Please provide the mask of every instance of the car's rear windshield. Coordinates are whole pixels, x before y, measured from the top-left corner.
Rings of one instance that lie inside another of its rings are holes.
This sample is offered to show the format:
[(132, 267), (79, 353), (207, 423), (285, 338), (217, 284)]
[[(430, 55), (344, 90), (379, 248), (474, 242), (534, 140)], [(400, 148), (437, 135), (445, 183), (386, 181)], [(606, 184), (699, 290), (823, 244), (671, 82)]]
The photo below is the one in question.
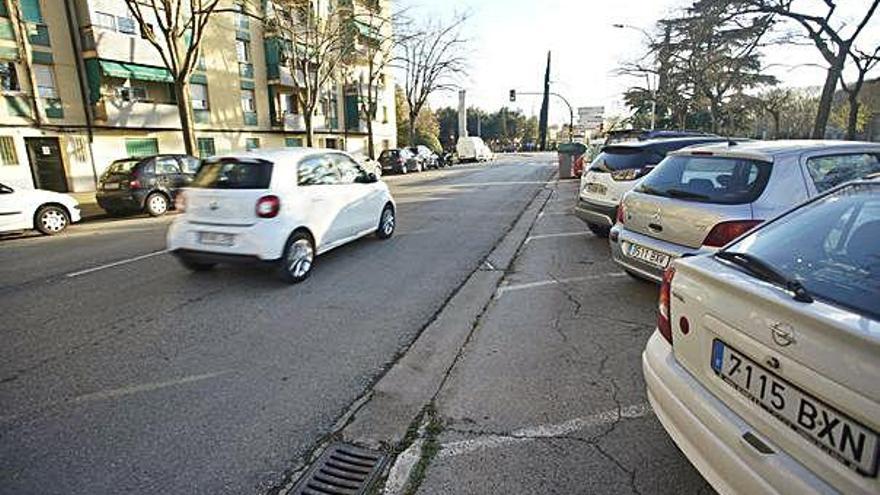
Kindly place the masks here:
[(637, 190), (641, 192), (654, 195), (679, 198), (684, 200), (720, 204), (742, 204), (752, 202), (758, 198), (765, 188), (771, 172), (772, 164), (764, 162), (737, 158), (702, 156), (682, 156), (669, 156), (645, 178)]
[(129, 160), (119, 160), (112, 163), (108, 168), (107, 172), (112, 174), (129, 173), (142, 161), (139, 159), (131, 159)]
[(190, 187), (201, 188), (226, 189), (267, 189), (270, 184), (273, 166), (270, 162), (263, 160), (231, 159), (204, 160)]
[[(606, 146), (600, 154), (595, 158), (589, 169), (596, 172), (610, 172), (633, 169), (639, 169), (648, 164), (650, 153), (645, 148), (630, 146)], [(654, 160), (655, 164), (662, 156), (657, 155)]]
[(867, 317), (880, 321), (880, 230), (880, 183), (866, 184), (851, 185), (803, 207), (756, 231), (725, 249), (732, 252), (746, 252), (762, 260), (789, 278), (799, 281), (812, 296), (855, 311)]
[(399, 152), (396, 150), (384, 150), (380, 155), (380, 159), (389, 157), (394, 158), (398, 156)]

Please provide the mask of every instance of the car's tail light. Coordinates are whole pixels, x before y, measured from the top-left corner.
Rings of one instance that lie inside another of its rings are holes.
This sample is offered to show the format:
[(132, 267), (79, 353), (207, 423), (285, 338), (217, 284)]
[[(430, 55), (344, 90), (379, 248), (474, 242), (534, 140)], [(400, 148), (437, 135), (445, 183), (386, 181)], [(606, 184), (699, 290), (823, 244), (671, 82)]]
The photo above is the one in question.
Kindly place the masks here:
[(181, 213), (185, 211), (186, 207), (186, 199), (184, 191), (180, 191), (177, 195), (175, 199), (175, 210)]
[(734, 239), (747, 232), (762, 222), (762, 220), (739, 220), (735, 221), (728, 221), (719, 223), (715, 225), (703, 241), (703, 245), (709, 247), (722, 247)]
[(141, 185), (138, 179), (132, 179), (134, 180), (130, 180), (129, 185), (128, 183), (130, 189), (140, 189)]
[(625, 222), (625, 208), (623, 202), (621, 202), (618, 206), (616, 214), (616, 223), (620, 224), (624, 224)]
[(259, 218), (274, 218), (280, 212), (280, 199), (274, 195), (268, 195), (260, 198), (256, 204), (256, 213)]
[(658, 301), (658, 312), (657, 329), (666, 340), (671, 344), (673, 343), (670, 308), (671, 300), (671, 286), (675, 271), (675, 267), (670, 267), (664, 273), (660, 289)]

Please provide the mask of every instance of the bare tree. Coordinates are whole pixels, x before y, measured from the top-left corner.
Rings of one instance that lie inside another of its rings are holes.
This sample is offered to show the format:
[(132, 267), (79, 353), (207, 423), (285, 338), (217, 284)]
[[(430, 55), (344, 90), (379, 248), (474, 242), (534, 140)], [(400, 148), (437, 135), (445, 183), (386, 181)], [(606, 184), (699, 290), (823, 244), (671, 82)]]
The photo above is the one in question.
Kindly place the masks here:
[(124, 0), (129, 10), (139, 25), (143, 37), (156, 48), (166, 68), (170, 71), (173, 89), (177, 102), (186, 153), (193, 155), (197, 153), (189, 80), (199, 60), (203, 38), (209, 22), (216, 13), (219, 0)]
[(877, 46), (872, 54), (858, 50), (854, 50), (850, 53), (857, 70), (857, 75), (854, 82), (848, 85), (841, 74), (840, 79), (841, 86), (846, 94), (849, 108), (848, 115), (846, 137), (847, 140), (854, 140), (856, 137), (858, 117), (860, 106), (859, 96), (865, 80), (868, 73), (880, 63), (880, 46)]
[[(274, 0), (267, 9), (267, 16), (284, 41), (282, 63), (290, 70), (294, 80), (296, 101), (302, 112), (306, 135), (306, 146), (314, 146), (314, 117), (321, 101), (328, 89), (328, 85), (335, 84), (336, 79), (341, 75), (346, 58), (348, 36), (350, 32), (351, 11), (346, 7), (325, 7), (325, 11), (319, 11), (321, 3), (292, 0)], [(337, 88), (330, 88), (333, 92)]]
[(426, 103), (429, 96), (437, 92), (457, 89), (455, 78), (464, 72), (466, 63), (463, 53), (466, 41), (460, 34), (461, 27), (467, 19), (466, 15), (457, 16), (445, 26), (436, 21), (427, 21), (423, 28), (406, 36), (400, 43), (401, 61), (405, 75), (404, 80), (404, 91), (408, 109), (408, 135), (410, 144), (414, 144), (416, 119)]
[(825, 61), (829, 64), (812, 133), (814, 140), (823, 138), (831, 112), (834, 93), (848, 58), (854, 49), (856, 40), (876, 12), (880, 0), (871, 0), (862, 19), (858, 22), (848, 36), (843, 34), (846, 22), (838, 22), (834, 15), (837, 9), (836, 0), (822, 0), (825, 10), (824, 15), (815, 15), (795, 10), (794, 3), (798, 0), (744, 0), (749, 9), (743, 11), (744, 13), (755, 12), (770, 14), (789, 19), (797, 23), (806, 31), (809, 38), (820, 52)]

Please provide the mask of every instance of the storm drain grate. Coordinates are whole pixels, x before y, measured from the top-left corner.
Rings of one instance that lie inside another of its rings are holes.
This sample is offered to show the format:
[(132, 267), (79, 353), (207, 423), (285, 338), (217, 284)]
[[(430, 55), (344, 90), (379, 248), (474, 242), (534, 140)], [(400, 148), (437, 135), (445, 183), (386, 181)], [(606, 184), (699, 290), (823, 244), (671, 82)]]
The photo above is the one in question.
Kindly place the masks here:
[(291, 493), (295, 495), (357, 495), (365, 493), (383, 467), (385, 460), (385, 456), (379, 452), (341, 443), (337, 443), (328, 447), (315, 464), (297, 484)]

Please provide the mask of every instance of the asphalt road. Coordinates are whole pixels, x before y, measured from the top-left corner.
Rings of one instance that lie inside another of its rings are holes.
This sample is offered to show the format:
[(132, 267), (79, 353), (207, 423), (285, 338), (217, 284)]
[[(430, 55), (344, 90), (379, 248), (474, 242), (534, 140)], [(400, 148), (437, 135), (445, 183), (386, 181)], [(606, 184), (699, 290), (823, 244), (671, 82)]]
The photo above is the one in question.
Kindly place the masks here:
[(135, 218), (79, 225), (57, 238), (32, 237), (0, 240), (0, 305), (3, 309), (0, 354), (0, 494), (194, 493), (262, 493), (274, 486), (334, 425), (340, 415), (388, 369), (498, 241), (553, 172), (551, 155), (505, 158), (489, 166), (468, 166), (388, 179), (399, 205), (399, 229), (392, 240), (364, 239), (320, 257), (311, 278), (304, 285), (284, 286), (266, 268), (222, 267), (210, 273), (191, 274), (163, 251), (168, 219)]

